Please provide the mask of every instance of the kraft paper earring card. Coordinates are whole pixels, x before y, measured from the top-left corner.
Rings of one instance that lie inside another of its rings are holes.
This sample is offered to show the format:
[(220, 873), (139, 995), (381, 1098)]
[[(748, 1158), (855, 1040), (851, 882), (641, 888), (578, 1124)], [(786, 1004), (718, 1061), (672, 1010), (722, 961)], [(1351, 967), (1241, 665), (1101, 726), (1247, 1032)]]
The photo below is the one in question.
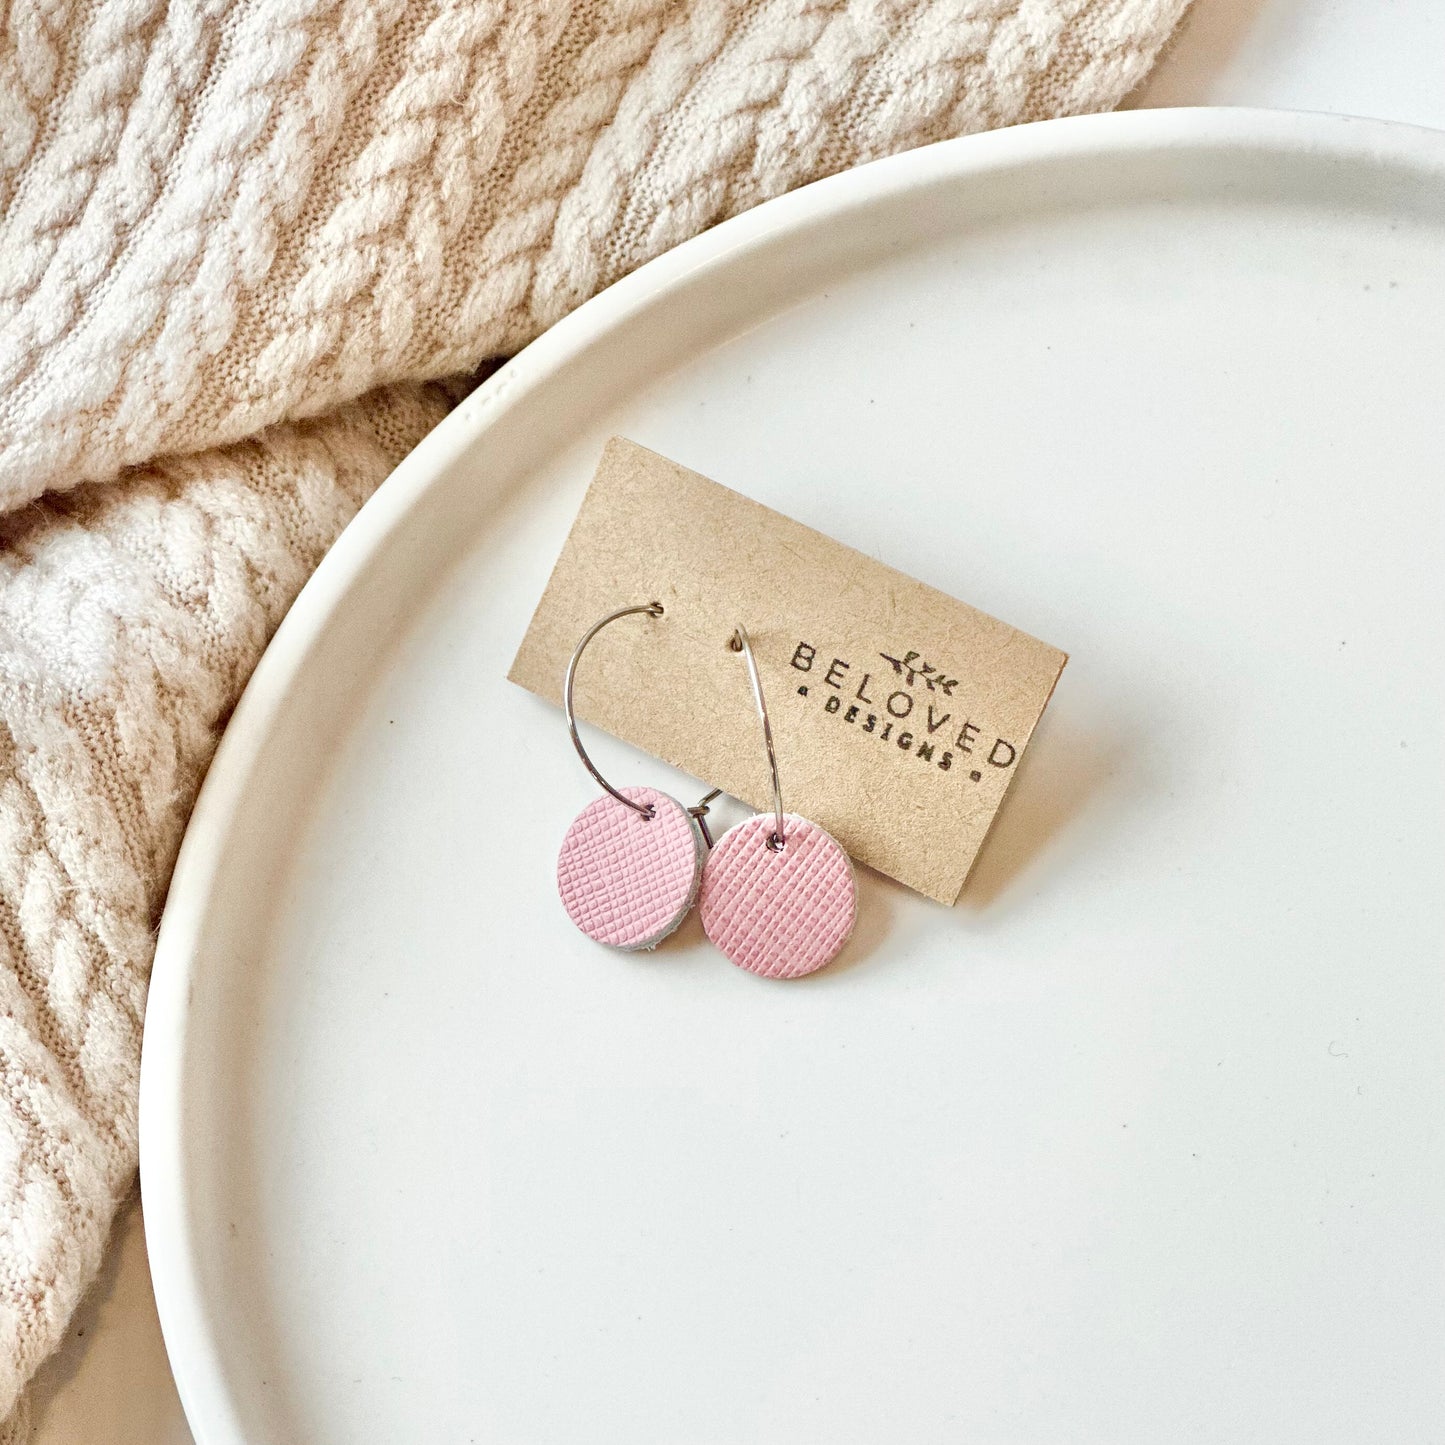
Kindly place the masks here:
[(1067, 659), (1063, 652), (632, 442), (614, 438), (608, 445), (509, 674), (511, 680), (559, 705), (565, 669), (578, 637), (600, 616), (625, 605), (660, 602), (666, 617), (643, 648), (606, 633), (597, 638), (575, 695), (578, 716), (760, 809), (770, 807), (770, 776), (761, 761), (751, 696), (729, 645), (739, 622), (748, 628), (765, 688), (790, 810), (816, 820), (856, 858), (940, 903), (955, 902)]

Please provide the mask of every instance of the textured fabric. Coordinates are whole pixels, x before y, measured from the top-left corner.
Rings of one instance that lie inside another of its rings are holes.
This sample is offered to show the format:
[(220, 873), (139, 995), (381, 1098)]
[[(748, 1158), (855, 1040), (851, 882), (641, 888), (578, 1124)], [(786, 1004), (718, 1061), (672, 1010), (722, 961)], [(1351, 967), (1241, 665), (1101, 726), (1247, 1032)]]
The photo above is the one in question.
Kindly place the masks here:
[(1144, 75), (1187, 0), (618, 0), (10, 0), (0, 13), (0, 512), (0, 869), (0, 1414), (51, 1347), (97, 1264), (110, 1217), (135, 1168), (137, 1045), (154, 929), (184, 819), (227, 714), (272, 629), (339, 527), (448, 404), (422, 384), (509, 352), (607, 282), (707, 225), (797, 184), (886, 153), (984, 127), (1111, 107)]
[(194, 795), (224, 720), (271, 631), (337, 532), (401, 457), (448, 409), (442, 388), (398, 388), (318, 422), (276, 431), (222, 453), (158, 463), (109, 486), (86, 487), (57, 502), (0, 518), (0, 1135), (0, 1380), (8, 1407), (20, 1385), (56, 1343), (99, 1262), (113, 1211), (130, 1187), (136, 1166), (139, 1045), (147, 969), (166, 881)]
[(569, 917), (583, 933), (603, 944), (625, 950), (651, 949), (676, 929), (691, 908), (697, 893), (703, 862), (703, 845), (700, 833), (684, 805), (653, 788), (620, 787), (623, 796), (652, 810), (647, 818), (606, 793), (589, 804), (568, 827), (557, 860), (558, 891)]
[(22, 1395), (19, 1402), (8, 1417), (0, 1425), (0, 1445), (23, 1445), (30, 1439), (31, 1429), (31, 1414), (27, 1397)]
[(385, 382), (441, 376), (516, 347), (609, 281), (703, 227), (805, 181), (911, 145), (1000, 125), (1111, 106), (1142, 76), (1185, 0), (888, 0), (575, 3), (553, 0), (12, 0), (0, 65), (4, 80), (5, 219), (0, 234), (0, 503), (12, 504), (152, 457), (236, 440), (284, 417), (313, 414)]
[(835, 958), (852, 932), (856, 915), (856, 882), (852, 862), (843, 848), (820, 826), (796, 815), (784, 814), (783, 847), (770, 847), (777, 820), (771, 812), (753, 816), (725, 832), (707, 859), (699, 900), (700, 917), (707, 937), (736, 965), (770, 979), (792, 979), (817, 971)]

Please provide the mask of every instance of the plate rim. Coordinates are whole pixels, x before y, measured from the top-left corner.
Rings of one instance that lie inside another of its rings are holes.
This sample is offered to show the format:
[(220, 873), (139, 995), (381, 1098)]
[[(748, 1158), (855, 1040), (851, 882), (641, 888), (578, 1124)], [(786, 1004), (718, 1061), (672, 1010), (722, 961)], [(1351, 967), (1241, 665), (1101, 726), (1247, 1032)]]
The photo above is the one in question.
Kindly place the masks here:
[(239, 700), (211, 762), (183, 836), (162, 914), (149, 983), (140, 1064), (138, 1134), (145, 1240), (159, 1320), (177, 1390), (197, 1445), (248, 1445), (217, 1339), (189, 1220), (184, 1082), (189, 995), (225, 840), (245, 799), (247, 778), (309, 653), (390, 536), (448, 467), (560, 369), (648, 307), (659, 304), (701, 270), (737, 264), (764, 244), (910, 190), (1068, 159), (1211, 150), (1328, 157), (1342, 162), (1388, 164), (1445, 176), (1445, 131), (1400, 122), (1318, 112), (1250, 108), (1180, 107), (1066, 117), (946, 140), (880, 159), (790, 191), (683, 242), (579, 305), (497, 370), (421, 440), (359, 510), (303, 587), (270, 641)]

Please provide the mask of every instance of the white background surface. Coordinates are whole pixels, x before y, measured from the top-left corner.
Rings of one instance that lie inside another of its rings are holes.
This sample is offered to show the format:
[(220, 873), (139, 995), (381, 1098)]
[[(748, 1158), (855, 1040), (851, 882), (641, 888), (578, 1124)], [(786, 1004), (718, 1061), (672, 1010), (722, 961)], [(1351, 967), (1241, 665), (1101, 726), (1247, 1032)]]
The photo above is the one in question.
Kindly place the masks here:
[[(1199, 0), (1173, 50), (1135, 101), (1135, 105), (1240, 104), (1351, 112), (1445, 127), (1445, 90), (1438, 84), (1445, 56), (1445, 10), (1433, 0)], [(150, 1291), (138, 1209), (123, 1213), (106, 1273), (74, 1322), (68, 1344), (41, 1373), (33, 1393), (39, 1445), (185, 1445), (190, 1440), (167, 1369)]]

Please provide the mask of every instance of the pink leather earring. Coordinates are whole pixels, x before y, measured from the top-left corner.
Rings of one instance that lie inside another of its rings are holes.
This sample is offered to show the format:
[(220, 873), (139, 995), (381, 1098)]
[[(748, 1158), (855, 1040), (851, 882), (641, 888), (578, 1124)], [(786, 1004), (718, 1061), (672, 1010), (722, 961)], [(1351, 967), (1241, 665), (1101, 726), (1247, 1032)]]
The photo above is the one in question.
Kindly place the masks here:
[(606, 794), (585, 807), (567, 830), (557, 859), (557, 885), (564, 907), (579, 930), (602, 944), (628, 951), (652, 949), (679, 926), (696, 899), (708, 837), (702, 820), (717, 792), (713, 791), (691, 810), (661, 791), (647, 787), (616, 788), (603, 777), (588, 755), (579, 736), (573, 704), (574, 679), (586, 645), (608, 624), (632, 614), (663, 618), (664, 607), (657, 602), (620, 609), (601, 619), (582, 636), (569, 661), (564, 680), (564, 707), (572, 742), (583, 764)]
[(698, 905), (706, 936), (735, 964), (766, 978), (797, 978), (822, 968), (837, 955), (853, 929), (856, 916), (856, 883), (851, 859), (841, 845), (818, 824), (784, 810), (772, 734), (757, 664), (745, 629), (739, 625), (729, 646), (744, 653), (770, 768), (773, 796), (773, 814), (758, 814), (729, 829), (715, 844), (704, 869)]

